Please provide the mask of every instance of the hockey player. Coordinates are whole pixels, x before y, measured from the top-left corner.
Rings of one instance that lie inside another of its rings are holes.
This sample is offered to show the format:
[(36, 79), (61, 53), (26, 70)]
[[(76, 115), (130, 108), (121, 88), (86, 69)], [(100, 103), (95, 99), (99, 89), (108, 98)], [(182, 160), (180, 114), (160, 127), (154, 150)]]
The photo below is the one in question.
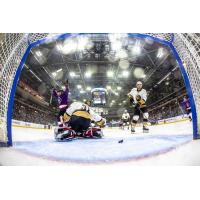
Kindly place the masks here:
[(62, 89), (57, 89), (59, 90), (53, 89), (53, 96), (57, 99), (59, 107), (58, 121), (58, 125), (61, 127), (64, 126), (64, 115), (68, 106), (68, 92), (69, 94), (68, 79), (65, 85), (65, 89), (64, 90)]
[(127, 126), (129, 130), (129, 128), (130, 114), (126, 111), (128, 110), (125, 110), (122, 116), (122, 121), (123, 125), (122, 123), (122, 128), (123, 130), (125, 126)]
[[(91, 103), (91, 101), (87, 101), (86, 103), (79, 102), (75, 102), (70, 105), (67, 109), (65, 114), (65, 118), (68, 123), (68, 128), (58, 129), (58, 130), (55, 134), (55, 138), (58, 139), (65, 139), (69, 137), (77, 137), (75, 136), (81, 137), (96, 138), (100, 138), (102, 137), (102, 133), (100, 128), (105, 126), (106, 120), (99, 115), (94, 112), (90, 107)], [(91, 122), (94, 122), (96, 126), (101, 127), (99, 128), (88, 128), (91, 126)]]
[(139, 118), (140, 114), (144, 115), (143, 116), (143, 132), (148, 132), (149, 130), (149, 128), (147, 126), (149, 114), (148, 114), (146, 106), (147, 94), (146, 90), (144, 88), (143, 90), (143, 85), (141, 81), (138, 81), (136, 84), (136, 88), (133, 88), (129, 94), (128, 95), (128, 96), (130, 100), (131, 105), (135, 107), (134, 113), (131, 125), (131, 133), (135, 133), (135, 128)]
[(190, 120), (191, 121), (192, 121), (192, 117), (191, 108), (189, 100), (186, 96), (184, 96), (182, 104), (183, 108), (185, 109), (186, 113), (188, 116)]

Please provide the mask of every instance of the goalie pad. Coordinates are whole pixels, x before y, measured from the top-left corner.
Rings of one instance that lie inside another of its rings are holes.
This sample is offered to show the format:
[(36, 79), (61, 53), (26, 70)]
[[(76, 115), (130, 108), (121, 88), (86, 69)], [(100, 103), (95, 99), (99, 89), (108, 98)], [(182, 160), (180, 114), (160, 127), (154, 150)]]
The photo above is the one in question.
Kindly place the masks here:
[(99, 128), (91, 127), (93, 128), (89, 128), (83, 135), (83, 137), (88, 138), (102, 138), (103, 137), (103, 133), (101, 129)]
[(60, 128), (55, 128), (54, 131), (54, 137), (56, 141), (59, 141), (68, 140), (72, 139), (76, 137), (76, 135), (75, 131), (67, 127), (64, 127)]

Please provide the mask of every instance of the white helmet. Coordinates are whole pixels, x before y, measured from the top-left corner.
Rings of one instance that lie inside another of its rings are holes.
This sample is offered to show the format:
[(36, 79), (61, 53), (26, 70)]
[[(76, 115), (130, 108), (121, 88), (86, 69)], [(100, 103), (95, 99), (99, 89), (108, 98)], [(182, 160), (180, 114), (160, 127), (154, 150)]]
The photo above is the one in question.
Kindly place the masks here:
[(143, 85), (141, 81), (137, 81), (136, 85), (141, 84), (139, 85)]

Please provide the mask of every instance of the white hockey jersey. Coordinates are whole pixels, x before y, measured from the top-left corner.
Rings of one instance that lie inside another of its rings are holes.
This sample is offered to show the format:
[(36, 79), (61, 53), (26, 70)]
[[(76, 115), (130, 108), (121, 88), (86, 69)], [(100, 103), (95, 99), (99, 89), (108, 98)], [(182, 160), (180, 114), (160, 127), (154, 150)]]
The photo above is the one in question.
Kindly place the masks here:
[(123, 113), (122, 118), (123, 119), (129, 119), (130, 117), (129, 113)]
[(133, 88), (129, 94), (127, 95), (131, 95), (133, 98), (135, 103), (137, 103), (136, 96), (139, 95), (141, 96), (141, 100), (142, 98), (146, 103), (147, 97), (147, 93), (145, 89), (143, 89), (139, 91), (137, 91), (137, 88)]
[(71, 116), (75, 113), (79, 113), (77, 112), (81, 113), (79, 114), (84, 113), (82, 112), (83, 110), (85, 114), (86, 113), (88, 113), (87, 117), (88, 115), (88, 119), (89, 118), (93, 121), (98, 122), (102, 120), (102, 117), (93, 111), (88, 105), (81, 102), (75, 102), (73, 103), (72, 103), (66, 111), (66, 114), (70, 116)]

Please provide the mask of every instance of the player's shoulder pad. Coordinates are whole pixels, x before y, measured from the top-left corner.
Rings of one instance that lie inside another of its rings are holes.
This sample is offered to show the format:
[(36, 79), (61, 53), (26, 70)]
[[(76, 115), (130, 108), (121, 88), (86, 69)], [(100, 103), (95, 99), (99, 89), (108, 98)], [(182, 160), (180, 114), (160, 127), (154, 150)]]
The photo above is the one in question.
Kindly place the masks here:
[(146, 88), (145, 90), (143, 87), (141, 91), (146, 92)]
[(132, 91), (137, 91), (137, 88), (132, 88), (131, 92)]

